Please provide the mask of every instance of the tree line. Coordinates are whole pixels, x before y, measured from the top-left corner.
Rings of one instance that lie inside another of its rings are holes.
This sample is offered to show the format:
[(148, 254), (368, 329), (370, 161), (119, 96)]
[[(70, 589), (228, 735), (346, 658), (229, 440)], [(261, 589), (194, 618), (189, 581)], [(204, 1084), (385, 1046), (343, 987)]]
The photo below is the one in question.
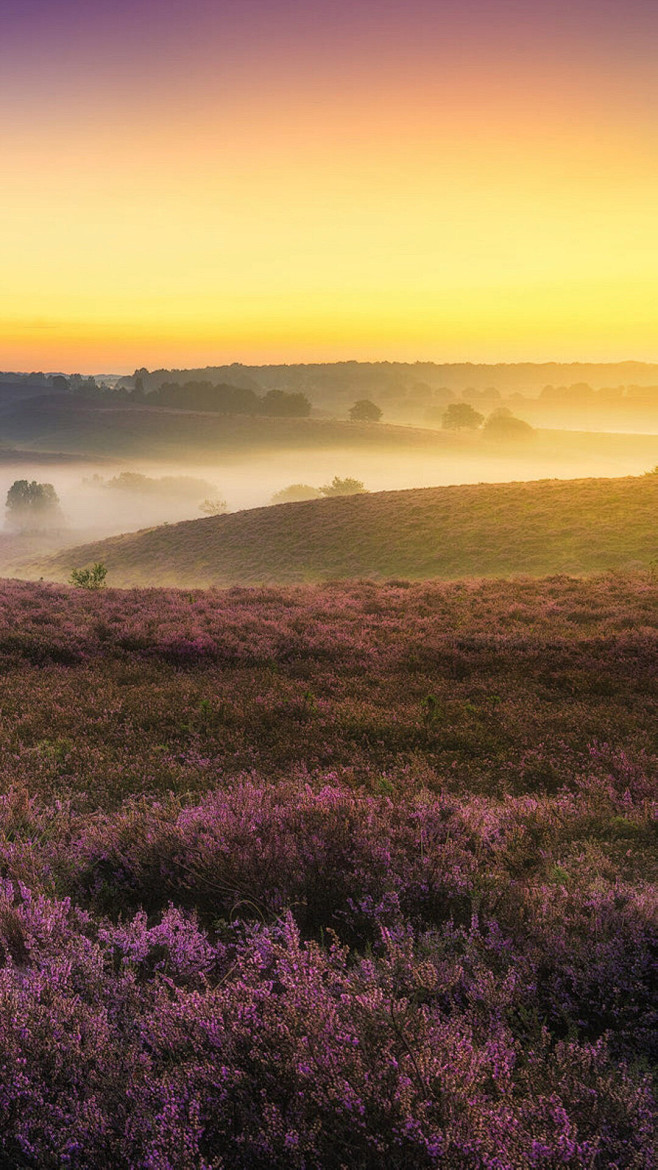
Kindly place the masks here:
[(311, 405), (307, 397), (301, 392), (288, 393), (281, 390), (271, 390), (260, 396), (252, 389), (224, 383), (216, 384), (191, 381), (183, 384), (168, 382), (145, 396), (145, 402), (150, 405), (157, 405), (173, 408), (218, 413), (228, 415), (241, 414), (286, 417), (308, 417), (311, 412)]

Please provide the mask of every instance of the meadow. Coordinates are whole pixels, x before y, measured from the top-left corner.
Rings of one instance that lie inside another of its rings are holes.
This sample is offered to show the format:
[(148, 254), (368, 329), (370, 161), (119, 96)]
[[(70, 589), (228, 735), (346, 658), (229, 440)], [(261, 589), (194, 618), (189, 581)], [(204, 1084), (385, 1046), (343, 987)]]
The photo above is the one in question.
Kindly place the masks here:
[(526, 573), (538, 576), (554, 572), (585, 573), (650, 566), (657, 554), (658, 474), (612, 479), (545, 480), (536, 482), (480, 483), (372, 493), (250, 509), (228, 515), (164, 525), (67, 549), (52, 556), (25, 558), (13, 567), (15, 575), (67, 581), (72, 569), (102, 560), (109, 570), (108, 583), (119, 586), (170, 585), (182, 587), (274, 583), (309, 583), (335, 578), (358, 577), (452, 578)]
[(221, 590), (83, 590), (11, 580), (0, 587), (0, 1167), (138, 1167), (147, 1170), (373, 1170), (391, 1168), (651, 1170), (655, 1163), (656, 912), (655, 783), (658, 767), (658, 582), (647, 572), (500, 581), (411, 582), (405, 579)]

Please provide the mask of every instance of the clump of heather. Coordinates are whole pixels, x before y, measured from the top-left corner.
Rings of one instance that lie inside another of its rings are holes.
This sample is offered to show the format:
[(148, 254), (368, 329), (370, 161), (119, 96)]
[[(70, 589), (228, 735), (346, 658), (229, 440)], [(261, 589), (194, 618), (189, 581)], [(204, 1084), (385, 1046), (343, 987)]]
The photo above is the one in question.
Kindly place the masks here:
[(419, 585), (356, 583), (317, 589), (104, 593), (7, 583), (0, 601), (0, 1166), (160, 1170), (327, 1170), (392, 1168), (649, 1170), (655, 1165), (656, 961), (658, 950), (655, 837), (657, 585), (642, 577)]
[(605, 1040), (557, 1039), (548, 1025), (524, 1018), (529, 975), (494, 927), (428, 932), (383, 928), (370, 954), (352, 953), (332, 935), (322, 943), (303, 940), (290, 911), (268, 925), (235, 923), (213, 938), (192, 917), (172, 907), (150, 921), (142, 911), (118, 924), (98, 920), (64, 900), (50, 899), (5, 881), (1, 895), (5, 958), (0, 977), (0, 1057), (2, 1068), (0, 1147), (8, 1164), (31, 1166), (378, 1166), (385, 1159), (395, 1166), (554, 1166), (651, 1166), (651, 1099), (647, 1077), (612, 1058)]

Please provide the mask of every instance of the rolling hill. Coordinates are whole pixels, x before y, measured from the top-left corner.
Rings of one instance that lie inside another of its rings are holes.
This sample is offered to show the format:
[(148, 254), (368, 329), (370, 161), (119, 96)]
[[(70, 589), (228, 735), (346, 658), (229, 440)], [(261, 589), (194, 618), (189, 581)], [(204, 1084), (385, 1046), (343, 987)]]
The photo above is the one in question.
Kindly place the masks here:
[(646, 567), (658, 552), (658, 475), (610, 479), (550, 480), (521, 483), (465, 485), (368, 494), (281, 505), (158, 527), (69, 549), (43, 560), (14, 566), (15, 575), (66, 580), (73, 568), (103, 560), (112, 585), (226, 586), (236, 584), (308, 582), (351, 577), (453, 578), (467, 576), (540, 575), (559, 572), (582, 574), (618, 568)]
[(292, 418), (240, 415), (226, 416), (215, 413), (107, 402), (64, 395), (51, 394), (12, 405), (0, 415), (0, 441), (7, 445), (19, 443), (35, 449), (80, 452), (86, 455), (138, 455), (159, 458), (185, 455), (185, 459), (204, 458), (232, 451), (240, 452), (279, 448), (366, 447), (396, 448), (421, 446), (439, 451), (459, 449), (470, 441), (465, 437), (435, 430), (383, 424), (374, 425), (322, 418)]

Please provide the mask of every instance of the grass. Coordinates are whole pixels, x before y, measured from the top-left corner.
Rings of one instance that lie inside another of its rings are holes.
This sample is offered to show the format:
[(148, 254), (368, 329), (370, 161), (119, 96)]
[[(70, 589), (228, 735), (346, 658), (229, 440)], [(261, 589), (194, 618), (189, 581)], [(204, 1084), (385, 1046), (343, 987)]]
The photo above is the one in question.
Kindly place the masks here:
[(145, 406), (110, 404), (100, 401), (50, 395), (24, 403), (2, 418), (0, 428), (3, 438), (39, 449), (80, 452), (86, 455), (141, 455), (145, 457), (177, 458), (183, 449), (188, 459), (208, 459), (219, 453), (283, 449), (364, 447), (368, 449), (425, 448), (437, 450), (460, 451), (465, 439), (443, 432), (396, 425), (355, 423), (333, 419), (232, 416)]
[(225, 586), (234, 584), (295, 583), (354, 577), (452, 578), (565, 572), (578, 574), (649, 565), (657, 553), (658, 476), (607, 479), (471, 485), (374, 493), (355, 497), (306, 501), (164, 526), (79, 547), (22, 567), (21, 575), (67, 580), (72, 569), (99, 561), (107, 565), (111, 585)]

